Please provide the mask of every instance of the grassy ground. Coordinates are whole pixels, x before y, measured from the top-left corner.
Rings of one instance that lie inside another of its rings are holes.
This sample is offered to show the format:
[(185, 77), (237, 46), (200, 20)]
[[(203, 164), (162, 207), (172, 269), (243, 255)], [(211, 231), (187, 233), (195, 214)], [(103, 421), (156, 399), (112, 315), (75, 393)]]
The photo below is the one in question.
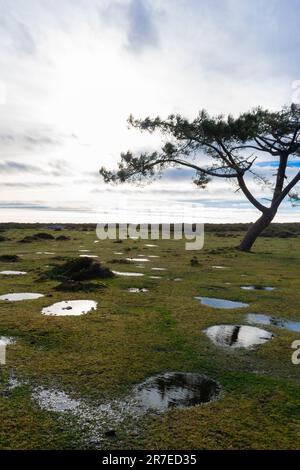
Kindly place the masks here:
[[(0, 449), (44, 449), (93, 447), (83, 440), (80, 425), (71, 417), (62, 417), (58, 413), (42, 411), (30, 397), (33, 386), (56, 387), (75, 397), (81, 397), (93, 403), (124, 395), (133, 385), (154, 374), (165, 371), (187, 371), (204, 373), (220, 382), (223, 388), (222, 397), (213, 403), (188, 409), (174, 409), (157, 416), (147, 416), (139, 421), (138, 431), (132, 432), (129, 423), (118, 430), (116, 435), (104, 443), (106, 448), (189, 449), (266, 449), (299, 448), (300, 428), (300, 367), (291, 363), (291, 341), (300, 338), (299, 334), (276, 328), (266, 327), (276, 335), (273, 340), (252, 350), (228, 350), (215, 347), (201, 331), (208, 326), (225, 323), (245, 324), (245, 314), (258, 312), (300, 321), (299, 267), (300, 255), (300, 238), (260, 238), (252, 254), (239, 253), (234, 249), (242, 235), (235, 231), (224, 237), (212, 231), (206, 235), (205, 248), (197, 253), (184, 250), (184, 241), (160, 240), (157, 248), (144, 247), (145, 241), (127, 240), (120, 244), (105, 240), (95, 244), (95, 230), (83, 231), (75, 227), (60, 232), (46, 231), (57, 236), (63, 233), (72, 239), (67, 241), (41, 240), (26, 244), (17, 243), (26, 235), (32, 235), (41, 229), (12, 227), (1, 234), (10, 240), (0, 242), (0, 254), (22, 254), (20, 261), (13, 263), (0, 262), (0, 270), (14, 269), (28, 271), (27, 276), (1, 276), (0, 294), (11, 292), (41, 292), (46, 296), (36, 300), (20, 302), (0, 302), (0, 335), (13, 336), (17, 341), (7, 348), (7, 364), (0, 367), (0, 410), (1, 416)], [(140, 278), (117, 277), (105, 281), (106, 287), (92, 292), (60, 292), (53, 290), (58, 281), (38, 281), (40, 274), (47, 271), (47, 267), (78, 255), (80, 249), (87, 249), (113, 269), (121, 271), (138, 271), (147, 274)], [(39, 311), (57, 300), (89, 299), (98, 301), (98, 310), (79, 317), (44, 317)], [(226, 310), (212, 309), (202, 305), (194, 298), (197, 294), (247, 302), (251, 305), (246, 309)], [(145, 264), (145, 269), (136, 269), (134, 265), (108, 264), (110, 260), (123, 257), (113, 253), (120, 251), (131, 257), (141, 254), (161, 256)], [(240, 285), (259, 284), (277, 287), (274, 292), (242, 291)], [(7, 380), (13, 374), (24, 384), (6, 393)], [(146, 287), (150, 291), (140, 294), (127, 293), (127, 287)], [(192, 268), (190, 260), (196, 254), (199, 264)], [(165, 272), (150, 271), (154, 266), (168, 268)], [(225, 265), (229, 270), (212, 269), (213, 265)], [(148, 275), (161, 275), (163, 279), (150, 279)], [(55, 252), (55, 255), (37, 254), (44, 251)], [(173, 278), (183, 278), (177, 283)]]

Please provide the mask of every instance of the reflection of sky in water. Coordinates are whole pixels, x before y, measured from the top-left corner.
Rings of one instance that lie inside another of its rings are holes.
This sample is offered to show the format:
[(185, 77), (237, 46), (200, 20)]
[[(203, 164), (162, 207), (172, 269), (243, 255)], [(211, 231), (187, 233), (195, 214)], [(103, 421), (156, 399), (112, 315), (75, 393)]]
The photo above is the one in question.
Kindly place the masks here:
[(250, 314), (248, 315), (247, 316), (247, 320), (251, 323), (255, 323), (264, 325), (268, 325), (272, 326), (286, 329), (291, 331), (300, 332), (300, 322), (281, 319), (267, 315), (261, 314)]
[(207, 402), (214, 398), (219, 393), (219, 388), (215, 381), (198, 374), (186, 373), (168, 373), (149, 379), (139, 386), (134, 394), (135, 399), (138, 405), (142, 407), (145, 411), (150, 410), (163, 410), (174, 406), (181, 407), (186, 407)]
[(208, 328), (204, 331), (209, 338), (215, 345), (220, 346), (224, 346), (234, 348), (241, 348), (239, 347), (247, 348), (265, 343), (273, 337), (273, 334), (265, 330), (255, 327), (248, 326), (230, 325), (217, 325)]
[(44, 296), (43, 294), (33, 293), (11, 293), (9, 294), (5, 294), (0, 296), (0, 300), (17, 301), (26, 300), (30, 300), (37, 299)]
[(241, 302), (227, 300), (223, 299), (216, 298), (202, 297), (198, 297), (198, 296), (194, 298), (200, 301), (202, 305), (205, 305), (214, 308), (225, 308), (223, 309), (239, 308), (248, 307), (249, 305), (245, 303)]

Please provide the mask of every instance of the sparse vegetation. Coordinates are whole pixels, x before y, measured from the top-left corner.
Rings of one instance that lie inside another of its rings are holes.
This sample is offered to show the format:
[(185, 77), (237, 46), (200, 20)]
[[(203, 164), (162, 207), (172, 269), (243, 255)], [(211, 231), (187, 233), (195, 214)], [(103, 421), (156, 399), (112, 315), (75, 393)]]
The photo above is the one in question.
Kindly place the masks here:
[[(46, 251), (47, 240), (36, 239), (30, 244), (21, 246), (16, 241), (40, 231), (42, 227), (11, 224), (5, 228), (9, 239), (0, 245), (1, 254), (22, 255), (13, 267), (29, 274), (15, 278), (1, 277), (1, 293), (33, 291), (44, 293), (45, 297), (34, 300), (0, 303), (0, 335), (14, 337), (15, 343), (7, 347), (7, 366), (0, 366), (0, 412), (3, 425), (0, 431), (0, 448), (5, 449), (57, 449), (94, 448), (94, 443), (86, 439), (85, 431), (71, 415), (42, 411), (30, 397), (34, 386), (53, 387), (97, 404), (125, 395), (132, 386), (150, 376), (164, 371), (185, 371), (205, 374), (222, 384), (223, 392), (219, 400), (208, 405), (181, 410), (173, 409), (163, 414), (146, 416), (138, 421), (138, 434), (125, 419), (123, 427), (114, 426), (114, 438), (106, 436), (102, 444), (106, 449), (260, 449), (299, 449), (300, 415), (299, 383), (300, 369), (291, 363), (291, 344), (300, 334), (270, 326), (265, 328), (276, 335), (273, 340), (253, 350), (230, 351), (215, 347), (201, 331), (214, 324), (245, 324), (245, 315), (251, 311), (300, 321), (299, 277), (300, 237), (283, 239), (278, 236), (283, 228), (292, 232), (299, 230), (299, 224), (275, 224), (272, 237), (259, 239), (252, 254), (238, 252), (234, 249), (242, 233), (239, 225), (207, 227), (204, 249), (194, 254), (184, 250), (184, 241), (160, 240), (151, 253), (161, 257), (145, 264), (142, 278), (115, 277), (85, 281), (57, 279), (46, 273), (62, 268), (55, 274), (66, 276), (78, 261), (98, 262), (88, 258), (74, 258), (81, 245), (99, 255), (104, 268), (112, 258), (117, 245), (111, 239), (94, 244), (95, 232), (76, 230), (76, 226), (65, 227), (63, 232), (72, 239), (58, 243), (55, 249), (57, 256), (37, 255), (36, 251)], [(52, 303), (72, 299), (90, 299), (98, 302), (98, 309), (80, 317), (45, 317), (39, 312)], [(249, 303), (250, 307), (243, 310), (222, 311), (203, 306), (193, 297), (198, 295), (220, 297)], [(277, 290), (270, 292), (241, 290), (242, 285), (273, 285)], [(155, 266), (166, 267), (168, 271), (160, 273), (161, 279), (150, 279)], [(11, 375), (22, 382), (21, 386), (9, 390), (8, 381)], [(149, 289), (143, 295), (127, 293), (127, 288), (132, 287)], [(123, 240), (122, 250), (138, 245), (136, 240)], [(190, 259), (195, 255), (199, 261), (197, 268), (190, 266)], [(231, 233), (231, 237), (219, 238), (216, 233)], [(212, 269), (213, 265), (227, 266), (226, 270)], [(37, 276), (44, 274), (44, 282), (36, 283)], [(97, 289), (85, 290), (90, 284), (97, 285)], [(10, 269), (9, 263), (3, 263), (3, 269)], [(125, 269), (135, 270), (134, 263)]]

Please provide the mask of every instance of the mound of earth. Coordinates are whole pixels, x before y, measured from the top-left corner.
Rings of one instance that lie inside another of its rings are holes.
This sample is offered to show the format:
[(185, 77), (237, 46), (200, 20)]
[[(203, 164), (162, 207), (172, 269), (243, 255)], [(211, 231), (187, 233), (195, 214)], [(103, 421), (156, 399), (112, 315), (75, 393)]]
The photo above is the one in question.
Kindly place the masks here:
[(66, 241), (72, 239), (68, 236), (62, 235), (58, 235), (60, 236), (56, 237), (56, 240), (61, 241)]
[(101, 263), (92, 258), (84, 257), (72, 259), (59, 266), (56, 266), (49, 271), (48, 276), (53, 279), (57, 279), (63, 281), (65, 280), (82, 281), (94, 279), (99, 279), (110, 278), (115, 277), (113, 273), (110, 269), (106, 267), (101, 265)]
[(7, 254), (5, 255), (1, 255), (0, 257), (0, 261), (5, 262), (15, 262), (20, 261), (20, 257), (17, 255), (11, 255)]
[(28, 235), (23, 238), (24, 239), (19, 240), (19, 243), (30, 243), (39, 240), (54, 240), (55, 238), (53, 235), (46, 233), (41, 232), (33, 235)]

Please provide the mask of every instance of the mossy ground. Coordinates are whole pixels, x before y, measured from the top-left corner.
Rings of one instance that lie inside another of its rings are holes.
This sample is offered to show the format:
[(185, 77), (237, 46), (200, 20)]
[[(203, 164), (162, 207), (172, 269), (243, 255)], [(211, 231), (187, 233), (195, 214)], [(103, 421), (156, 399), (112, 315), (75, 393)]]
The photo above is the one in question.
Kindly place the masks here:
[[(21, 245), (18, 240), (42, 230), (22, 228), (9, 228), (4, 234), (9, 240), (0, 243), (0, 254), (21, 254), (21, 261), (14, 263), (1, 263), (0, 270), (15, 269), (29, 272), (24, 276), (1, 276), (1, 294), (12, 292), (41, 292), (45, 297), (30, 301), (0, 302), (0, 335), (13, 336), (17, 342), (7, 348), (7, 364), (0, 367), (0, 410), (1, 416), (0, 449), (54, 449), (87, 448), (79, 425), (54, 413), (40, 410), (31, 399), (31, 388), (36, 385), (56, 387), (74, 396), (95, 402), (123, 395), (135, 384), (149, 376), (166, 371), (187, 371), (203, 373), (220, 382), (223, 388), (222, 398), (212, 403), (188, 409), (174, 409), (157, 416), (148, 416), (139, 421), (139, 432), (126, 432), (126, 426), (104, 444), (109, 448), (183, 449), (296, 449), (300, 447), (300, 367), (291, 363), (291, 341), (300, 338), (299, 334), (276, 328), (266, 327), (276, 335), (273, 340), (252, 350), (227, 350), (215, 347), (201, 331), (208, 326), (223, 323), (245, 324), (245, 313), (264, 313), (292, 320), (300, 320), (300, 282), (299, 278), (300, 238), (260, 238), (252, 254), (240, 253), (234, 249), (243, 234), (238, 232), (224, 238), (208, 232), (203, 250), (197, 252), (185, 251), (184, 241), (161, 240), (153, 242), (158, 248), (147, 248), (143, 240), (127, 240), (118, 245), (109, 240), (96, 242), (95, 231), (80, 231), (80, 227), (51, 233), (68, 235), (71, 241), (39, 240)], [(99, 292), (60, 292), (53, 289), (59, 282), (37, 280), (47, 267), (78, 255), (80, 249), (87, 249), (110, 267), (120, 271), (138, 271), (146, 274), (142, 278), (118, 277), (99, 281)], [(98, 301), (98, 310), (80, 317), (48, 317), (41, 315), (41, 309), (58, 300), (89, 299)], [(246, 309), (228, 310), (210, 309), (194, 299), (197, 294), (247, 302), (251, 305)], [(119, 251), (124, 252), (124, 257), (145, 254), (159, 255), (141, 269), (128, 265), (109, 264)], [(274, 292), (242, 291), (240, 285), (259, 284), (277, 287)], [(8, 395), (4, 393), (8, 377), (12, 373), (25, 384), (13, 390)], [(129, 287), (147, 287), (149, 292), (135, 294), (125, 291)], [(191, 267), (190, 260), (195, 254), (200, 264)], [(165, 267), (167, 271), (153, 272), (150, 267)], [(223, 265), (231, 269), (213, 269), (212, 265)], [(163, 279), (150, 279), (148, 275), (161, 275)], [(57, 253), (54, 255), (36, 254), (43, 251)]]

